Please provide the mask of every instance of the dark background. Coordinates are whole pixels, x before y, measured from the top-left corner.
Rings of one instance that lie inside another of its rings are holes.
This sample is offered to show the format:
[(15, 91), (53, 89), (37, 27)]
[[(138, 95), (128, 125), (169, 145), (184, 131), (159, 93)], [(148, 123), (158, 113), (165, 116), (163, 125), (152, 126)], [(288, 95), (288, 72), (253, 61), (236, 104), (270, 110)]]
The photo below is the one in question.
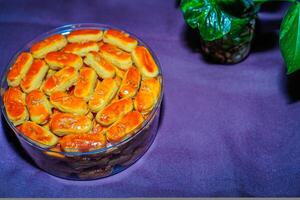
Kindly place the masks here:
[(2, 118), (0, 138), (0, 197), (159, 197), (232, 196), (298, 196), (300, 192), (300, 137), (299, 133), (300, 127), (299, 119), (300, 115), (299, 95), (300, 85), (299, 73), (289, 77), (285, 75), (285, 67), (278, 46), (278, 30), (284, 9), (282, 4), (266, 5), (259, 16), (256, 36), (251, 55), (242, 63), (230, 66), (217, 65), (208, 63), (204, 60), (199, 52), (197, 33), (188, 29), (184, 22), (176, 0), (161, 0), (141, 1), (137, 0), (81, 1), (44, 0), (40, 1), (8, 1), (0, 0), (0, 66), (2, 71), (17, 50), (36, 36), (55, 27), (67, 24), (87, 22), (109, 24), (134, 33), (145, 41), (155, 52), (162, 66), (165, 80), (165, 93), (162, 110), (160, 127), (155, 141), (144, 157), (125, 171), (111, 177), (93, 181), (69, 181), (51, 176), (36, 167), (20, 147), (16, 138)]

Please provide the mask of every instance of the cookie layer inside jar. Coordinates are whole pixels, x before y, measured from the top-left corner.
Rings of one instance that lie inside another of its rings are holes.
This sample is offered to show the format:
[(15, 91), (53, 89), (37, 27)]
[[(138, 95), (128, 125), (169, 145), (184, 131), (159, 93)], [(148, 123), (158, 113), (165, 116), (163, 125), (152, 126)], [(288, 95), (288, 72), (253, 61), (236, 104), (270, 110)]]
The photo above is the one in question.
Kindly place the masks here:
[[(32, 100), (29, 105), (25, 100), (20, 100), (19, 106), (12, 106), (16, 100), (12, 98), (7, 98), (4, 104), (8, 118), (16, 125), (24, 136), (34, 143), (45, 148), (41, 143), (45, 143), (48, 137), (36, 137), (39, 132), (35, 132), (35, 137), (30, 134), (23, 134), (22, 130), (31, 131), (31, 127), (40, 128), (49, 127), (49, 132), (56, 136), (58, 140), (52, 140), (47, 147), (67, 152), (86, 152), (107, 147), (120, 142), (136, 133), (144, 122), (148, 120), (149, 114), (154, 108), (157, 103), (160, 92), (161, 77), (155, 60), (146, 47), (139, 43), (137, 39), (122, 31), (114, 30), (99, 30), (95, 31), (87, 30), (73, 31), (69, 35), (51, 36), (35, 44), (27, 54), (33, 54), (33, 63), (42, 62), (44, 70), (35, 72), (33, 67), (30, 76), (20, 67), (21, 80), (12, 85), (6, 90), (5, 94), (12, 88), (18, 90), (23, 99), (30, 95)], [(37, 121), (31, 108), (44, 108), (47, 101), (47, 109), (39, 109)], [(24, 114), (17, 119), (13, 114), (21, 109)], [(23, 86), (24, 79), (31, 84), (29, 89)], [(126, 107), (119, 102), (131, 102)], [(104, 39), (99, 35), (104, 31)], [(37, 97), (33, 95), (41, 95), (43, 99)], [(57, 116), (64, 116), (59, 121)], [(39, 142), (39, 138), (44, 140)], [(93, 57), (90, 55), (98, 55)]]

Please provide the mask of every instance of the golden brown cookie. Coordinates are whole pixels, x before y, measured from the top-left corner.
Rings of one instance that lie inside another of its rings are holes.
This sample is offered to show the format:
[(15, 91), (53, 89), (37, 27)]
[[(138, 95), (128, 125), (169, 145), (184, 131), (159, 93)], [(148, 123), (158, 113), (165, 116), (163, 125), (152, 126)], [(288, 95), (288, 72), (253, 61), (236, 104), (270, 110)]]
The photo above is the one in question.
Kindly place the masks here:
[(103, 35), (103, 32), (101, 30), (93, 29), (83, 29), (79, 30), (75, 30), (73, 31), (68, 35), (67, 36), (67, 40), (72, 43), (80, 43), (85, 42), (92, 41), (96, 42), (101, 40)]
[(48, 130), (40, 126), (34, 122), (28, 121), (26, 122), (25, 122), (21, 125), (17, 127), (20, 132), (24, 135), (32, 142), (38, 145), (39, 146), (46, 148), (56, 145), (58, 141), (58, 137), (57, 137)]
[(50, 67), (52, 69), (57, 70), (67, 66), (71, 66), (77, 69), (79, 69), (83, 64), (82, 58), (79, 56), (75, 54), (63, 52), (59, 51), (60, 52), (51, 52), (46, 55), (45, 60)]
[(79, 74), (77, 70), (73, 67), (65, 67), (60, 70), (53, 75), (46, 79), (42, 86), (42, 90), (48, 95), (50, 95), (54, 92), (61, 91), (65, 91), (69, 88), (77, 81)]
[(122, 78), (121, 78), (118, 76), (117, 75), (114, 79), (116, 82), (118, 86), (119, 87), (120, 87), (122, 82)]
[(76, 97), (73, 95), (68, 94), (64, 92), (53, 92), (50, 97), (50, 101), (53, 106), (62, 112), (73, 113), (73, 114), (84, 115), (88, 113), (88, 108), (86, 102), (81, 98)]
[(9, 86), (15, 87), (19, 85), (22, 79), (28, 71), (33, 61), (33, 58), (31, 54), (26, 52), (22, 52), (18, 57), (13, 65), (10, 69), (7, 75), (7, 81)]
[(114, 79), (110, 78), (108, 79), (104, 79), (102, 82), (98, 81), (95, 90), (93, 94), (89, 100), (88, 105), (90, 110), (95, 113), (96, 112), (100, 111), (102, 109), (113, 99), (117, 92), (119, 87), (118, 86), (117, 81)]
[(98, 112), (95, 119), (102, 125), (104, 126), (108, 126), (110, 125), (122, 117), (133, 109), (133, 104), (132, 99), (128, 98), (126, 99), (122, 99), (113, 103), (112, 103), (107, 106), (102, 110)]
[(81, 115), (77, 115), (69, 113), (56, 113), (51, 118), (49, 126), (51, 131), (57, 135), (60, 136), (71, 134), (79, 134), (88, 133), (92, 128), (92, 122), (87, 116)]
[(71, 53), (75, 54), (79, 56), (86, 56), (86, 54), (92, 51), (99, 51), (99, 47), (97, 43), (95, 42), (87, 42), (83, 43), (71, 43), (67, 44), (65, 48), (63, 50), (64, 52)]
[(3, 100), (7, 115), (14, 125), (18, 125), (28, 120), (29, 117), (28, 112), (25, 105), (25, 94), (17, 87), (9, 87), (5, 92), (3, 96)]
[(94, 118), (94, 117), (93, 113), (89, 111), (86, 115), (89, 119), (93, 120)]
[(107, 61), (102, 57), (100, 55), (98, 52), (92, 51), (86, 55), (86, 58), (84, 59), (84, 63), (93, 68), (101, 78), (111, 78), (115, 76), (115, 69), (113, 65)]
[(34, 58), (44, 58), (46, 54), (53, 51), (57, 51), (61, 49), (67, 44), (67, 40), (66, 39), (63, 35), (59, 34), (55, 34), (33, 45), (30, 50)]
[(135, 98), (134, 103), (135, 109), (140, 112), (144, 114), (146, 114), (152, 110), (156, 103), (158, 99), (160, 92), (160, 84), (159, 80), (155, 78), (150, 78), (152, 79), (147, 79), (142, 81), (141, 84), (140, 89)]
[(137, 111), (133, 111), (128, 113), (122, 118), (106, 130), (105, 133), (108, 141), (112, 143), (116, 143), (121, 141), (130, 136), (134, 134), (133, 130), (137, 128), (140, 124), (141, 125), (144, 120), (142, 115), (138, 112)]
[(106, 128), (102, 126), (94, 119), (93, 118), (92, 124), (93, 122), (93, 127), (91, 131), (88, 133), (92, 134), (96, 134), (103, 133), (104, 130), (106, 130)]
[(27, 94), (26, 99), (26, 104), (30, 115), (30, 119), (34, 122), (38, 124), (45, 124), (48, 120), (50, 116), (52, 113), (51, 109), (51, 105), (48, 100), (44, 93), (38, 90), (34, 90)]
[(127, 70), (127, 71), (124, 78), (123, 78), (119, 91), (119, 97), (122, 98), (130, 98), (136, 95), (138, 89), (140, 84), (141, 76), (139, 71), (136, 67), (132, 67)]
[(80, 71), (79, 77), (76, 83), (74, 91), (74, 96), (82, 98), (87, 101), (88, 101), (94, 90), (95, 85), (97, 80), (97, 75), (95, 71), (91, 68), (87, 67), (82, 67)]
[(45, 154), (51, 157), (53, 157), (57, 159), (64, 159), (65, 157), (66, 156), (62, 153), (61, 153), (62, 151), (59, 144), (57, 145), (48, 149), (51, 151), (44, 151)]
[(97, 42), (99, 48), (100, 50), (101, 46), (105, 44), (103, 41), (99, 41), (101, 42)]
[(114, 29), (108, 29), (110, 30), (106, 30), (104, 33), (103, 41), (110, 44), (115, 45), (119, 48), (128, 52), (130, 52), (134, 50), (138, 43), (136, 39), (132, 38), (128, 33)]
[(66, 152), (86, 152), (95, 150), (100, 149), (106, 146), (106, 137), (101, 133), (95, 134), (91, 134), (88, 133), (84, 134), (73, 134), (67, 135), (60, 139), (59, 143), (60, 143), (62, 149)]
[(127, 70), (132, 65), (132, 61), (130, 53), (125, 52), (113, 45), (109, 44), (105, 44), (100, 47), (100, 54), (103, 58), (120, 68), (124, 70)]
[(34, 60), (28, 71), (25, 76), (22, 80), (20, 85), (23, 91), (27, 93), (34, 90), (39, 88), (40, 87), (45, 76), (49, 68), (47, 64), (42, 60), (36, 59), (38, 60)]
[[(49, 69), (46, 75), (46, 79), (45, 77), (46, 80), (50, 77), (54, 75), (57, 71), (52, 69)], [(44, 81), (45, 83), (45, 80)], [(42, 85), (43, 85), (43, 84), (42, 83)]]
[(122, 80), (124, 78), (126, 71), (127, 70), (123, 70), (117, 67), (115, 67), (116, 76), (120, 77)]
[(155, 77), (159, 74), (159, 70), (157, 65), (155, 61), (150, 53), (146, 47), (142, 46), (137, 46), (132, 53), (132, 57), (133, 61), (140, 71), (143, 76), (148, 77)]

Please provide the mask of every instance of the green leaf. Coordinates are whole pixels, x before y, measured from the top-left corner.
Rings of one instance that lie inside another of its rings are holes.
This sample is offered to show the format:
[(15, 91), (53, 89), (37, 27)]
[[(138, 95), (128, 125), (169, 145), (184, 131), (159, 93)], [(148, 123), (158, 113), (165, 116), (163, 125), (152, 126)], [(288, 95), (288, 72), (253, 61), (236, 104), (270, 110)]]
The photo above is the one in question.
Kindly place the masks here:
[(204, 40), (208, 41), (212, 41), (221, 38), (229, 32), (231, 28), (231, 17), (229, 16), (218, 7), (215, 0), (181, 0), (181, 9), (183, 13), (185, 19), (188, 25), (189, 25), (193, 28), (198, 28), (201, 36)]
[(223, 11), (232, 16), (238, 18), (242, 18), (251, 17), (255, 16), (261, 6), (254, 4), (253, 0), (216, 0), (217, 4)]
[(232, 23), (231, 34), (235, 35), (239, 35), (241, 31), (241, 30), (245, 29), (251, 19), (247, 18), (239, 19), (240, 18), (236, 18), (232, 20)]
[(252, 1), (256, 4), (260, 4), (268, 2), (296, 2), (296, 0), (254, 0)]
[(292, 5), (287, 12), (284, 18), (280, 28), (280, 49), (284, 59), (287, 66), (287, 74), (290, 74), (300, 69), (300, 3), (298, 2)]
[(253, 21), (251, 25), (250, 23), (252, 22), (249, 22), (255, 18), (233, 18), (231, 27), (230, 36), (232, 39), (232, 43), (238, 45), (246, 42), (250, 42), (252, 39), (253, 34), (251, 34), (249, 29), (253, 29), (254, 27)]

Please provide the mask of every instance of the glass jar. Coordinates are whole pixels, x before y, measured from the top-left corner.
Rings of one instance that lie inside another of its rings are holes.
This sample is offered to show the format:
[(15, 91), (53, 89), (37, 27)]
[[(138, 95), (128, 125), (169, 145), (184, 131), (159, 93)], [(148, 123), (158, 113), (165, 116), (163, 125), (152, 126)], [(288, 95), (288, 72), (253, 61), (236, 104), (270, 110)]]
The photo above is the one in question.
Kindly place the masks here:
[(159, 72), (158, 79), (160, 80), (161, 88), (160, 95), (156, 104), (143, 123), (130, 137), (116, 144), (98, 150), (87, 152), (64, 152), (56, 151), (41, 147), (32, 142), (22, 134), (19, 131), (8, 118), (3, 101), (3, 93), (8, 87), (6, 79), (8, 71), (11, 66), (15, 61), (17, 57), (21, 52), (29, 50), (31, 46), (37, 42), (54, 34), (59, 34), (68, 35), (72, 30), (87, 29), (98, 29), (102, 30), (111, 29), (118, 29), (107, 25), (97, 24), (71, 24), (59, 27), (39, 36), (27, 44), (12, 58), (10, 62), (4, 70), (2, 74), (1, 89), (1, 109), (5, 119), (11, 129), (12, 130), (19, 140), (22, 146), (33, 160), (37, 166), (48, 173), (62, 178), (76, 180), (90, 180), (110, 176), (126, 169), (140, 158), (141, 158), (153, 142), (157, 133), (159, 122), (160, 112), (160, 108), (163, 96), (163, 78), (160, 64), (153, 52), (146, 44), (137, 37), (130, 33), (134, 37), (138, 40), (139, 45), (142, 45), (148, 48), (159, 68)]
[[(224, 64), (233, 64), (241, 62), (242, 60), (246, 58), (250, 51), (252, 38), (253, 40), (255, 25), (255, 18), (248, 18), (246, 23), (241, 26), (233, 31), (232, 30), (222, 38), (212, 41), (205, 41), (200, 37), (200, 42), (201, 50), (204, 56), (213, 62)], [(231, 23), (239, 23), (240, 20), (236, 18)]]

